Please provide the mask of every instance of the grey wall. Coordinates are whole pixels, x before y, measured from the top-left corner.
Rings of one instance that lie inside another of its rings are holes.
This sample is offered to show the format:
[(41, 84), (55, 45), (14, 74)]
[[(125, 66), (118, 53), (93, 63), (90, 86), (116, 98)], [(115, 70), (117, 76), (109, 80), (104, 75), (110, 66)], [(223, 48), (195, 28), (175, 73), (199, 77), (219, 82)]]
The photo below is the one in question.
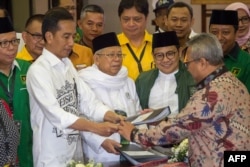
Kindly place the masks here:
[(24, 28), (26, 20), (29, 17), (30, 13), (30, 7), (29, 0), (12, 0), (12, 6), (13, 22), (14, 26), (16, 31), (21, 32)]

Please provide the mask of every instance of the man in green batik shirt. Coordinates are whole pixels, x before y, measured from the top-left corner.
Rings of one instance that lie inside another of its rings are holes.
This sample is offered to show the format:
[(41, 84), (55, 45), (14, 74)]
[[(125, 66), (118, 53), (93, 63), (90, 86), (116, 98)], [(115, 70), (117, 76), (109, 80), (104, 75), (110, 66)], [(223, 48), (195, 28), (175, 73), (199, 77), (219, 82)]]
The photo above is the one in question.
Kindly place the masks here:
[(222, 46), (224, 57), (224, 61), (225, 65), (229, 71), (230, 71), (247, 87), (248, 91), (249, 93), (250, 91), (250, 57), (249, 53), (246, 52), (241, 49), (236, 41), (236, 37), (238, 29), (238, 24), (239, 24), (237, 11), (217, 10), (213, 10), (211, 16), (209, 29), (210, 33), (216, 35)]
[(16, 38), (16, 33), (14, 30), (9, 18), (7, 17), (2, 17), (0, 20), (0, 82), (0, 98), (4, 99), (9, 105), (12, 111), (13, 117), (21, 133), (20, 138), (20, 142), (18, 148), (18, 159), (20, 167), (33, 167), (32, 146), (32, 131), (30, 123), (30, 117), (29, 100), (28, 93), (26, 87), (26, 74), (31, 63), (23, 60), (15, 59), (19, 44), (20, 40)]

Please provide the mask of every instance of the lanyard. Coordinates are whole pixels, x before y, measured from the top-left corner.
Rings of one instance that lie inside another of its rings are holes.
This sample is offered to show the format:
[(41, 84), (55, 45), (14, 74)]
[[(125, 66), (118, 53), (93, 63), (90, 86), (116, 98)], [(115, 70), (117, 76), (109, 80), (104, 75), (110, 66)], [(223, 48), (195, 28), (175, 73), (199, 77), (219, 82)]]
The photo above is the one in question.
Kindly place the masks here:
[(16, 68), (15, 66), (11, 76), (10, 77), (10, 90), (8, 90), (7, 86), (5, 86), (3, 82), (0, 80), (0, 84), (2, 88), (8, 99), (9, 106), (11, 110), (12, 113), (13, 111), (13, 98), (14, 92), (15, 78)]
[(144, 55), (145, 50), (147, 43), (148, 42), (146, 42), (144, 47), (140, 55), (140, 59), (138, 59), (134, 52), (128, 43), (126, 44), (135, 61), (137, 62), (139, 73), (143, 72), (142, 65), (141, 66), (141, 61)]

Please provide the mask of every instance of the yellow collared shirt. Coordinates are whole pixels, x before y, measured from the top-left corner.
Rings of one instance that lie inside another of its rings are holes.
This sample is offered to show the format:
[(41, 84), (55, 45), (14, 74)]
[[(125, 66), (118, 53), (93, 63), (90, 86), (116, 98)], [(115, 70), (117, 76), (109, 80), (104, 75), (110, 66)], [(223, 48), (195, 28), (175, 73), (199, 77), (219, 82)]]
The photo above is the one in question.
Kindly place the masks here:
[(142, 71), (147, 71), (155, 67), (153, 58), (152, 53), (152, 34), (149, 34), (146, 30), (145, 33), (143, 41), (141, 45), (142, 46), (137, 47), (133, 46), (130, 42), (128, 38), (126, 37), (124, 33), (118, 34), (117, 36), (122, 49), (122, 53), (126, 55), (123, 60), (123, 65), (127, 67), (128, 71), (128, 76), (132, 78), (134, 80), (138, 77), (139, 73), (138, 65), (136, 61), (132, 55), (128, 47), (127, 48), (127, 44), (129, 44), (131, 48), (139, 60), (140, 60), (140, 56), (145, 45), (146, 45), (145, 51), (142, 59), (141, 60)]
[(34, 59), (27, 50), (25, 46), (24, 46), (20, 52), (19, 51), (16, 57), (16, 58), (24, 60), (31, 62), (35, 61), (34, 60)]
[(76, 69), (79, 70), (88, 66), (91, 66), (93, 63), (93, 53), (91, 49), (85, 46), (80, 45), (76, 43), (75, 43), (73, 47), (73, 51), (71, 55), (70, 54), (69, 58), (73, 64)]

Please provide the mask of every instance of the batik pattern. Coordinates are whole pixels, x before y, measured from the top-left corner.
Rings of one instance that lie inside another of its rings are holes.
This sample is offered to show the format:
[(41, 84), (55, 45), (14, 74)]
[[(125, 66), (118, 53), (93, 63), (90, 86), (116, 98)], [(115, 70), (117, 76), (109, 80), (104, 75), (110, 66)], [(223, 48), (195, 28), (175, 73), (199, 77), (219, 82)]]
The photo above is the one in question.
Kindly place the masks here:
[(189, 138), (189, 161), (191, 166), (195, 166), (209, 167), (216, 166), (220, 167), (224, 165), (223, 158), (225, 150), (249, 150), (250, 146), (250, 97), (245, 86), (229, 72), (225, 72), (222, 68), (218, 71), (210, 75), (198, 85), (198, 91), (192, 96), (184, 109), (174, 118), (168, 119), (168, 122), (162, 122), (154, 129), (146, 130), (141, 130), (135, 138), (136, 142), (150, 146), (151, 145), (159, 145), (179, 142), (185, 138)]

